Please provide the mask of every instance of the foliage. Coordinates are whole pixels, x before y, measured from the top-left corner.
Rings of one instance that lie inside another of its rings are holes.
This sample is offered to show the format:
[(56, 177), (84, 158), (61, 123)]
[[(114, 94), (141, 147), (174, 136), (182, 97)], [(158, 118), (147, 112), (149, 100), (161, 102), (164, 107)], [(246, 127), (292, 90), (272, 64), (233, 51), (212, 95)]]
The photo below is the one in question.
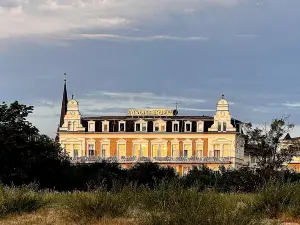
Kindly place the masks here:
[(176, 178), (177, 176), (173, 168), (167, 167), (162, 167), (157, 164), (157, 163), (146, 162), (144, 163), (138, 163), (136, 164), (128, 170), (128, 178), (129, 182), (135, 183), (138, 185), (146, 185), (151, 188), (153, 188), (156, 183), (158, 183), (171, 180)]
[(274, 119), (270, 125), (271, 126), (254, 127), (250, 124), (246, 127), (245, 144), (245, 152), (256, 158), (258, 162), (258, 166), (260, 170), (268, 177), (270, 177), (274, 171), (280, 170), (284, 167), (285, 163), (289, 163), (292, 159), (292, 157), (296, 155), (300, 148), (299, 143), (293, 143), (289, 145), (282, 145), (281, 141), (286, 134), (290, 132), (294, 125), (288, 122), (287, 118), (280, 119)]
[(38, 129), (25, 119), (33, 111), (33, 107), (20, 104), (17, 101), (9, 105), (3, 102), (0, 106), (0, 144), (1, 148), (0, 153), (0, 179), (2, 183), (7, 184), (13, 183), (17, 185), (27, 184), (36, 181), (41, 182), (43, 186), (50, 186), (54, 183), (58, 183), (57, 178), (61, 172), (63, 167), (68, 165), (69, 161), (67, 156), (62, 150), (58, 144), (48, 137), (39, 133)]

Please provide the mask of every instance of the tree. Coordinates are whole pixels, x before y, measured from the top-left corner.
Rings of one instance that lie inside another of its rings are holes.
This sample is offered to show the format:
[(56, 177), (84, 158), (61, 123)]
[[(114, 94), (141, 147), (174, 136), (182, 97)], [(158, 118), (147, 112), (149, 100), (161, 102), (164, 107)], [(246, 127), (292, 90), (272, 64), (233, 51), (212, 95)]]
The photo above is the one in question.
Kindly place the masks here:
[(61, 165), (68, 162), (68, 157), (63, 152), (59, 145), (45, 135), (41, 135), (36, 127), (35, 127), (28, 121), (26, 119), (29, 114), (33, 112), (33, 106), (27, 106), (15, 101), (9, 105), (4, 102), (0, 105), (0, 181), (7, 184), (14, 183), (15, 185), (36, 181), (40, 182), (41, 181), (50, 180), (55, 177), (54, 173), (56, 173)]
[(255, 157), (257, 161), (258, 168), (269, 176), (273, 172), (278, 171), (284, 168), (292, 159), (296, 155), (300, 148), (298, 143), (292, 142), (288, 145), (283, 145), (282, 142), (283, 137), (293, 129), (294, 125), (288, 122), (288, 118), (282, 118), (280, 119), (274, 119), (270, 125), (264, 125), (260, 127), (254, 127), (250, 124), (247, 125), (245, 131), (245, 153), (249, 153), (251, 157)]

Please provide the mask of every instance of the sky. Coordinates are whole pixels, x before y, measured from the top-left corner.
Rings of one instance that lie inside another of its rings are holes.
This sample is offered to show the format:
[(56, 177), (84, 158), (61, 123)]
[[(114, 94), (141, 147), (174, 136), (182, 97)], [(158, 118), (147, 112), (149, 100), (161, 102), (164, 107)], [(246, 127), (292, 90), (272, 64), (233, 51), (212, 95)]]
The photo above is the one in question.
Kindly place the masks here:
[(0, 95), (2, 101), (10, 102), (17, 100), (21, 103), (35, 106), (34, 112), (28, 119), (44, 133), (54, 137), (59, 119), (63, 86), (64, 73), (67, 72), (67, 86), (69, 98), (73, 94), (79, 102), (82, 115), (124, 115), (129, 108), (174, 108), (177, 102), (181, 115), (214, 115), (217, 102), (223, 93), (230, 104), (230, 112), (234, 118), (255, 124), (267, 123), (278, 117), (289, 116), (289, 121), (297, 125), (291, 136), (300, 136), (300, 62), (300, 28), (299, 0), (0, 0)]

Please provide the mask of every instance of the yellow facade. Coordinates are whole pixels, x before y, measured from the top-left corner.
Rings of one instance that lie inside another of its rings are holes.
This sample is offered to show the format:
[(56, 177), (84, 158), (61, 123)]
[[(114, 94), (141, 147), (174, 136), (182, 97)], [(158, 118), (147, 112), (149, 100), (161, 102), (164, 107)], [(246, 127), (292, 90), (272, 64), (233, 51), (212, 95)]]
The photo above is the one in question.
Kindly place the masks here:
[[(146, 110), (129, 110), (130, 115), (123, 117), (117, 121), (117, 125), (115, 125), (115, 118), (104, 117), (82, 118), (79, 109), (79, 103), (74, 99), (69, 100), (63, 113), (63, 118), (58, 133), (59, 142), (70, 156), (74, 162), (94, 162), (101, 159), (111, 160), (120, 163), (123, 167), (127, 168), (138, 162), (149, 161), (156, 162), (163, 166), (171, 166), (181, 174), (185, 174), (194, 166), (198, 166), (204, 164), (212, 169), (217, 170), (221, 166), (236, 168), (244, 165), (244, 140), (238, 130), (232, 123), (228, 102), (223, 98), (218, 102), (216, 112), (214, 117), (204, 117), (181, 116), (179, 121), (175, 115), (171, 116), (172, 110), (168, 109)], [(130, 128), (130, 132), (126, 131), (126, 124), (130, 119), (134, 127)], [(147, 112), (150, 112), (153, 119), (150, 122), (149, 118), (145, 119)], [(160, 112), (167, 112), (166, 116), (159, 116)], [(132, 113), (143, 113), (142, 118)], [(111, 131), (112, 126), (117, 127), (117, 131)], [(209, 128), (204, 127), (210, 122)], [(83, 125), (83, 119), (87, 121)], [(172, 133), (170, 130), (170, 124), (172, 127)]]

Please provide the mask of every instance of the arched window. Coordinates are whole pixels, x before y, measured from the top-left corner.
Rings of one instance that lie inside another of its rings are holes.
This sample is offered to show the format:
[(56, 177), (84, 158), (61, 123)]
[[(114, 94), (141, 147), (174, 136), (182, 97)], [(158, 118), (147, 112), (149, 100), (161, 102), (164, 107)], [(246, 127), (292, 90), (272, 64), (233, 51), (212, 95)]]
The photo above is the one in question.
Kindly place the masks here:
[(222, 126), (221, 122), (218, 122), (218, 131), (222, 131)]
[(68, 125), (68, 131), (71, 131), (72, 125), (72, 124), (69, 120)]
[(226, 131), (226, 122), (223, 122), (223, 131)]
[(76, 129), (76, 121), (74, 121), (73, 124), (73, 131), (77, 130)]

